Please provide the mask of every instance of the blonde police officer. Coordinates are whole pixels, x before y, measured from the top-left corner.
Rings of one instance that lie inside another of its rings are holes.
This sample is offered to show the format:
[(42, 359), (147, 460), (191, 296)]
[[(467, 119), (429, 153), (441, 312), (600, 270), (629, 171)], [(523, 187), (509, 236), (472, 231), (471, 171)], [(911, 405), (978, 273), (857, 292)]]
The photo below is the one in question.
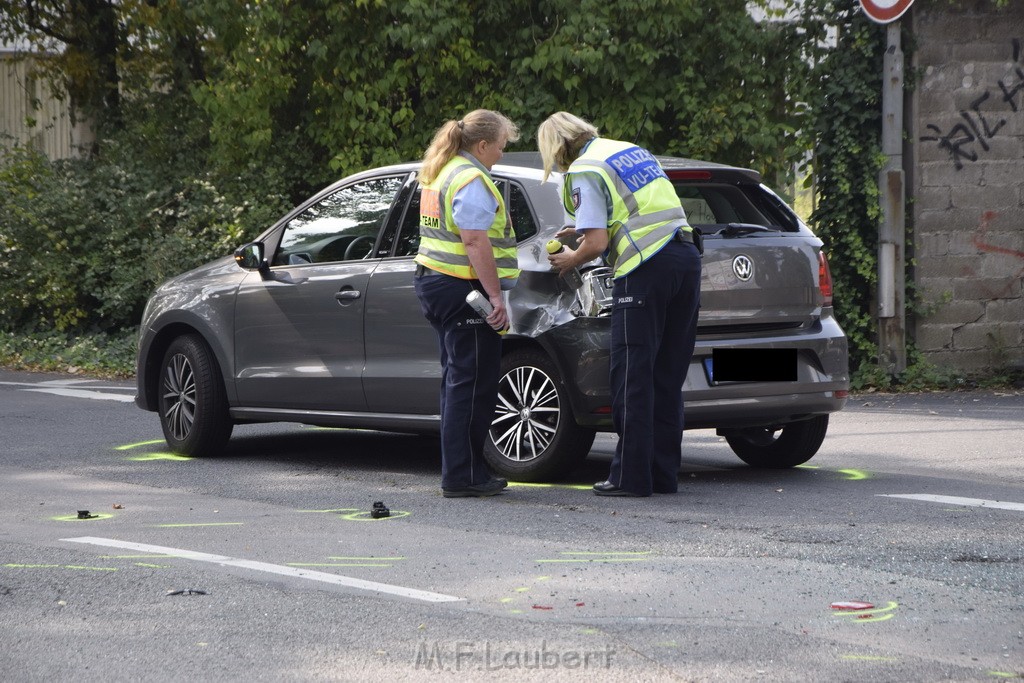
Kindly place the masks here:
[(595, 494), (605, 496), (640, 496), (677, 492), (683, 425), (682, 388), (694, 349), (700, 285), (701, 257), (673, 185), (650, 152), (634, 144), (599, 137), (598, 129), (583, 119), (561, 111), (547, 118), (538, 129), (538, 142), (544, 165), (545, 180), (554, 168), (564, 173), (563, 198), (567, 213), (574, 219), (575, 227), (560, 231), (559, 236), (574, 230), (581, 236), (576, 250), (566, 249), (549, 257), (552, 266), (562, 273), (604, 255), (614, 272), (610, 373), (614, 426), (619, 438), (607, 480), (593, 485)]
[[(491, 167), (500, 160), (506, 143), (518, 139), (518, 128), (501, 113), (477, 109), (458, 121), (450, 120), (438, 130), (426, 152), (421, 172), (420, 234), (415, 287), (424, 314), (438, 336), (442, 369), (441, 404), (442, 492), (444, 497), (482, 497), (500, 493), (508, 482), (492, 476), (483, 458), (484, 443), (495, 411), (501, 360), (501, 338), (497, 331), (508, 327), (508, 315), (501, 291), (514, 287), (519, 274), (515, 237), (502, 196), (490, 177)], [(485, 321), (466, 302), (466, 295), (475, 290), (485, 295), (494, 309)]]

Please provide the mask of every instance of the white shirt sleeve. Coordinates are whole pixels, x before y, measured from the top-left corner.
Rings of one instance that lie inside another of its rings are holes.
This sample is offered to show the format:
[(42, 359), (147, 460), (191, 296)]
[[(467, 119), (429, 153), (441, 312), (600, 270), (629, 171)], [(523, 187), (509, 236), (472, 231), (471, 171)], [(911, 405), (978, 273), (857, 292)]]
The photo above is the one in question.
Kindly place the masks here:
[(604, 184), (598, 176), (592, 173), (572, 173), (570, 179), (572, 184), (571, 197), (575, 210), (575, 225), (577, 230), (581, 230), (597, 228), (607, 229), (611, 212), (610, 199)]
[(456, 226), (461, 230), (488, 230), (493, 224), (498, 207), (498, 202), (492, 193), (487, 187), (482, 178), (478, 177), (458, 190), (453, 200), (452, 211)]

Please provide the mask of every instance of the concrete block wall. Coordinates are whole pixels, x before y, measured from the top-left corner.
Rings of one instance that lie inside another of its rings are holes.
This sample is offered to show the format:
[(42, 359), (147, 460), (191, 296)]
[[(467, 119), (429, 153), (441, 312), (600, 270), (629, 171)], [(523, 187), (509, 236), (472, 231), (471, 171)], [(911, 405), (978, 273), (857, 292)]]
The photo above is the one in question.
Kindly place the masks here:
[(908, 185), (912, 229), (913, 279), (927, 305), (912, 318), (911, 335), (917, 345), (933, 363), (970, 373), (1005, 367), (1024, 367), (1024, 2), (1015, 1), (998, 10), (990, 0), (966, 0), (956, 3), (915, 2), (910, 19), (916, 48), (909, 65), (919, 77), (907, 111), (907, 141), (910, 163)]

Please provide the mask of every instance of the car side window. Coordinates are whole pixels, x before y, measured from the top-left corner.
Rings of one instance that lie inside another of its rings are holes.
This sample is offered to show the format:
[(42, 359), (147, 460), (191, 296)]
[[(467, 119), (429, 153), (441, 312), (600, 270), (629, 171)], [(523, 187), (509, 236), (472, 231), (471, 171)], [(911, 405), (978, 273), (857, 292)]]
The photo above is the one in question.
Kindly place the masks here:
[(373, 249), (396, 194), (402, 185), (403, 177), (373, 178), (346, 186), (316, 202), (288, 221), (271, 265), (296, 265), (358, 260), (372, 256)]
[(508, 198), (508, 209), (517, 242), (521, 242), (537, 233), (538, 227), (525, 192), (517, 183), (508, 183), (509, 187)]
[[(536, 234), (538, 230), (537, 225), (524, 190), (519, 185), (497, 178), (494, 183), (506, 198), (507, 207), (517, 241), (520, 242)], [(416, 187), (412, 194), (400, 228), (395, 256), (414, 256), (418, 251), (420, 239), (419, 220), (420, 187)]]
[(419, 232), (421, 186), (417, 183), (412, 192), (398, 235), (398, 243), (394, 256), (413, 256), (417, 254), (420, 241), (420, 230)]

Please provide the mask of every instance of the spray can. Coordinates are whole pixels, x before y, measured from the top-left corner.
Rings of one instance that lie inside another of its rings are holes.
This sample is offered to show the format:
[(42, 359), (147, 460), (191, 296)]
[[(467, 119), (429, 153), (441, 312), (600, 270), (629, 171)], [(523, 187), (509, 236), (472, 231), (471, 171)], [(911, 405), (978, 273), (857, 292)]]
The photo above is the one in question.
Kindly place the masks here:
[[(570, 288), (574, 290), (581, 288), (583, 285), (583, 280), (581, 275), (579, 269), (574, 267), (562, 275), (563, 279)], [(546, 249), (549, 254), (556, 254), (562, 252), (565, 248), (563, 244), (556, 239), (552, 239), (546, 243)]]
[[(493, 311), (493, 307), (485, 296), (477, 290), (474, 290), (466, 296), (466, 301), (481, 317), (486, 319)], [(508, 330), (504, 329), (497, 332), (504, 335)]]

